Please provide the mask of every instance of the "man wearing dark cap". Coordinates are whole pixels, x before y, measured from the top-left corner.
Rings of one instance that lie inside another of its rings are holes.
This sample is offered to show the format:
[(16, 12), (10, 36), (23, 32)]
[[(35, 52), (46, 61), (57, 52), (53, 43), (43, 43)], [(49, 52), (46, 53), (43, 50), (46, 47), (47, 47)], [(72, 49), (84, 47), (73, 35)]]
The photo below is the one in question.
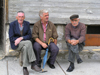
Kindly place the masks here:
[(86, 27), (85, 24), (84, 24), (78, 21), (81, 19), (79, 19), (79, 15), (75, 15), (77, 14), (70, 16), (70, 19), (71, 23), (67, 24), (65, 28), (65, 37), (68, 49), (69, 53), (68, 60), (70, 63), (70, 64), (67, 70), (65, 71), (70, 72), (74, 70), (74, 66), (75, 58), (76, 56), (77, 62), (78, 64), (83, 62), (79, 55), (79, 52), (82, 51), (84, 44), (86, 31)]

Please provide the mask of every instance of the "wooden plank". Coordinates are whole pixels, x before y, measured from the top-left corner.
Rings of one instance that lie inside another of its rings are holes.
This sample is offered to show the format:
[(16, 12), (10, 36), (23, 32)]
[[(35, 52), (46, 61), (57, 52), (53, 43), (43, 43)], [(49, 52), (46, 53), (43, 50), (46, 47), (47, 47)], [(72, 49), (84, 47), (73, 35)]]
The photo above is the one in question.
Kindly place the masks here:
[(100, 46), (100, 34), (86, 34), (86, 35), (85, 38), (86, 36), (85, 46)]
[(5, 4), (6, 16), (6, 20), (8, 23), (8, 0), (5, 0)]

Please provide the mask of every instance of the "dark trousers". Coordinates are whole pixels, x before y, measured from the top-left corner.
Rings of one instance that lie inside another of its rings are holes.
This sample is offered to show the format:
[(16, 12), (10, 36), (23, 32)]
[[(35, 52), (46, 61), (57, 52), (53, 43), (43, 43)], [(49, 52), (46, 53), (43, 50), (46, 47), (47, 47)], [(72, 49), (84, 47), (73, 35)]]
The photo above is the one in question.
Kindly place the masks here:
[[(75, 46), (72, 45), (67, 42), (66, 41), (69, 53), (68, 60), (68, 61), (74, 63), (75, 61), (75, 56), (77, 60), (78, 59), (80, 58), (79, 53), (81, 51), (83, 50), (84, 44), (82, 43), (78, 44)], [(78, 50), (79, 52), (77, 53), (73, 50)], [(77, 47), (79, 48), (76, 48)]]
[[(47, 60), (51, 63), (49, 64), (54, 64), (56, 59), (56, 57), (59, 51), (59, 48), (57, 47), (58, 46), (53, 43), (50, 43), (49, 50), (50, 54), (51, 52), (49, 59)], [(33, 45), (33, 47), (36, 57), (36, 63), (39, 64), (41, 63), (41, 50), (47, 50), (43, 48), (39, 43), (35, 42)]]

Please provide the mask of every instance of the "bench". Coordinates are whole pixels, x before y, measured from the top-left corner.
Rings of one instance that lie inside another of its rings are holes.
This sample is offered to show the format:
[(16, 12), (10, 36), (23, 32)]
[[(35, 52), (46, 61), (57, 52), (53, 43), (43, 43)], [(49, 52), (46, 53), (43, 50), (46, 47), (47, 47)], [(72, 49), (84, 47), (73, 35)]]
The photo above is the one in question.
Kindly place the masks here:
[[(83, 51), (89, 51), (90, 53), (95, 53), (96, 51), (100, 51), (100, 47), (99, 46), (85, 46)], [(17, 56), (19, 58), (19, 62), (21, 67), (22, 66), (22, 61), (21, 60), (22, 60), (22, 52), (20, 51), (18, 52), (17, 50), (16, 53), (15, 52), (14, 50), (12, 50), (13, 53), (10, 53), (12, 56)], [(66, 51), (68, 52), (68, 50), (60, 50), (59, 52), (61, 53), (64, 53)], [(86, 44), (88, 39), (89, 41), (90, 37), (88, 38), (88, 34), (86, 34)], [(45, 54), (45, 52), (42, 51), (42, 54)], [(32, 30), (32, 27), (31, 27), (31, 30)], [(95, 50), (92, 50), (92, 49), (95, 49)], [(16, 55), (14, 55), (15, 53)], [(100, 43), (100, 42), (99, 42)], [(66, 45), (67, 46), (67, 45)], [(13, 51), (14, 51), (14, 52)], [(94, 51), (95, 51), (95, 52)]]

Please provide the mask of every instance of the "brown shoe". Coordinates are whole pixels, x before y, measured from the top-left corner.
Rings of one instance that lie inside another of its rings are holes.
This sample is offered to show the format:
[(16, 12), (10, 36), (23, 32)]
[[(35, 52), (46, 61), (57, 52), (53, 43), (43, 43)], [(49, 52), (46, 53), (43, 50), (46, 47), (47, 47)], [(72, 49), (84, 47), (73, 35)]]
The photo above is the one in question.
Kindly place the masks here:
[(31, 69), (37, 71), (38, 72), (43, 70), (36, 65), (33, 66), (31, 66)]
[(23, 69), (23, 75), (29, 75), (29, 73), (27, 69)]

